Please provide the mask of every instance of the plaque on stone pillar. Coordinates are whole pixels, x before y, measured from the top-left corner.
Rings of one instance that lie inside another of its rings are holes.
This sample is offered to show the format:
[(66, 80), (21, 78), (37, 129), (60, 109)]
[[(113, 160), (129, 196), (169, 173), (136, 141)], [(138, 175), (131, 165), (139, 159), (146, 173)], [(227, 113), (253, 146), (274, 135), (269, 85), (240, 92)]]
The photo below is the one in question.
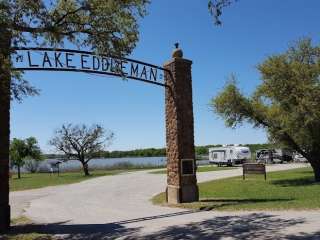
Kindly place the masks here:
[(194, 159), (182, 159), (181, 162), (181, 174), (182, 176), (193, 175), (195, 174), (194, 167)]

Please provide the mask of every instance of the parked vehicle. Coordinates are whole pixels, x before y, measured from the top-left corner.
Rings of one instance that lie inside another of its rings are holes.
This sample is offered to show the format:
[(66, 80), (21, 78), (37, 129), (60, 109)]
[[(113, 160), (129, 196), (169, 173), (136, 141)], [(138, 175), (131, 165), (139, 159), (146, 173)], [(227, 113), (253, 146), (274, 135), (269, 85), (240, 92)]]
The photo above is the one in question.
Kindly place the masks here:
[(249, 148), (247, 147), (240, 146), (234, 145), (226, 145), (228, 146), (219, 147), (209, 148), (209, 162), (212, 164), (216, 164), (219, 166), (225, 165), (230, 166), (232, 166), (236, 164), (241, 164), (245, 162), (247, 160), (251, 158), (251, 153)]
[(278, 163), (289, 162), (293, 160), (293, 151), (289, 149), (284, 148), (282, 149), (278, 148), (280, 149), (261, 149), (256, 151), (256, 161), (259, 163)]
[(299, 153), (295, 153), (293, 157), (293, 161), (296, 162), (308, 162), (308, 160), (300, 154)]
[(273, 157), (272, 150), (268, 149), (260, 149), (256, 151), (256, 161), (259, 163), (273, 163)]
[(286, 148), (282, 148), (280, 149), (273, 149), (274, 157), (274, 159), (279, 160), (282, 162), (288, 162), (293, 161), (293, 151), (290, 149)]

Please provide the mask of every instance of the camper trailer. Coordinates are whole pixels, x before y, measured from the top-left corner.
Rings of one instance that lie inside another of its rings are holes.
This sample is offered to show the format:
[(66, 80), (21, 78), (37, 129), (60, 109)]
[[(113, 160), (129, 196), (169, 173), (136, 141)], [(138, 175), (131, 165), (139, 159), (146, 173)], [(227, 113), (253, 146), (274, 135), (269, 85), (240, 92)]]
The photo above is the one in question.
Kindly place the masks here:
[(212, 164), (216, 164), (219, 166), (225, 165), (230, 166), (232, 166), (236, 164), (241, 164), (250, 159), (251, 157), (251, 153), (249, 148), (247, 147), (240, 146), (234, 145), (226, 145), (228, 146), (219, 147), (209, 148), (209, 162)]

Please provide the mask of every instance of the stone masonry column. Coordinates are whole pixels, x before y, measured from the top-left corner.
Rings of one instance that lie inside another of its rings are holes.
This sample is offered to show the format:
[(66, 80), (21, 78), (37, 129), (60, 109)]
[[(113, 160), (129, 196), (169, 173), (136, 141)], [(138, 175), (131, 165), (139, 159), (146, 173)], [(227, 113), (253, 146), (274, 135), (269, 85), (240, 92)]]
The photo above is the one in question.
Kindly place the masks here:
[(168, 69), (171, 73), (165, 71), (165, 84), (167, 85), (165, 97), (166, 105), (166, 131), (167, 153), (167, 187), (166, 192), (167, 202), (173, 204), (177, 203), (198, 201), (199, 196), (196, 175), (195, 149), (194, 146), (194, 122), (193, 113), (192, 90), (191, 61), (183, 58), (183, 54), (182, 50), (178, 48), (178, 44), (176, 44), (176, 48), (172, 55), (172, 60), (164, 64), (164, 68)]
[(10, 33), (6, 32), (0, 25), (0, 232), (5, 232), (9, 229), (10, 223), (10, 217), (9, 194), (9, 145), (10, 123), (10, 86), (11, 76), (9, 68), (10, 64)]

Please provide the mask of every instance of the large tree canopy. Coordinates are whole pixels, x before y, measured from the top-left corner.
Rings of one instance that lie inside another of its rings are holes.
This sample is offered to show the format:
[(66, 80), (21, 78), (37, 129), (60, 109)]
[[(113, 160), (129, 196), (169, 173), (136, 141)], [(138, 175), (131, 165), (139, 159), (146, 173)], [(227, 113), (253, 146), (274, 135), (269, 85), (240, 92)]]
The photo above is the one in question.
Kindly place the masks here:
[(271, 140), (285, 145), (294, 149), (308, 159), (314, 170), (316, 180), (320, 181), (320, 46), (312, 46), (311, 39), (304, 39), (288, 49), (286, 53), (268, 57), (263, 63), (258, 66), (258, 69), (261, 74), (262, 82), (256, 89), (252, 96), (247, 97), (242, 94), (234, 81), (229, 82), (221, 93), (213, 99), (211, 103), (213, 110), (225, 120), (227, 126), (234, 127), (247, 121), (257, 127), (265, 128)]
[[(10, 37), (10, 46), (21, 46), (29, 44), (35, 44), (38, 46), (62, 46), (66, 43), (70, 43), (79, 47), (95, 51), (99, 53), (109, 54), (117, 56), (123, 56), (131, 53), (138, 40), (138, 19), (146, 15), (146, 6), (149, 0), (46, 0), (2, 0), (0, 3), (0, 36), (0, 40), (3, 41)], [(20, 73), (14, 73), (11, 88), (12, 97), (20, 100), (25, 95), (34, 95), (38, 93), (36, 89), (30, 86), (27, 82), (22, 80)], [(5, 55), (7, 51), (0, 51)]]
[(0, 2), (0, 24), (5, 28), (12, 32), (12, 45), (18, 45), (27, 44), (34, 39), (38, 44), (61, 45), (67, 40), (81, 47), (85, 47), (105, 53), (109, 53), (117, 55), (124, 55), (130, 53), (135, 46), (138, 39), (138, 30), (137, 17), (141, 17), (145, 15), (145, 6), (148, 0), (54, 0), (47, 1), (39, 0), (5, 0)]

